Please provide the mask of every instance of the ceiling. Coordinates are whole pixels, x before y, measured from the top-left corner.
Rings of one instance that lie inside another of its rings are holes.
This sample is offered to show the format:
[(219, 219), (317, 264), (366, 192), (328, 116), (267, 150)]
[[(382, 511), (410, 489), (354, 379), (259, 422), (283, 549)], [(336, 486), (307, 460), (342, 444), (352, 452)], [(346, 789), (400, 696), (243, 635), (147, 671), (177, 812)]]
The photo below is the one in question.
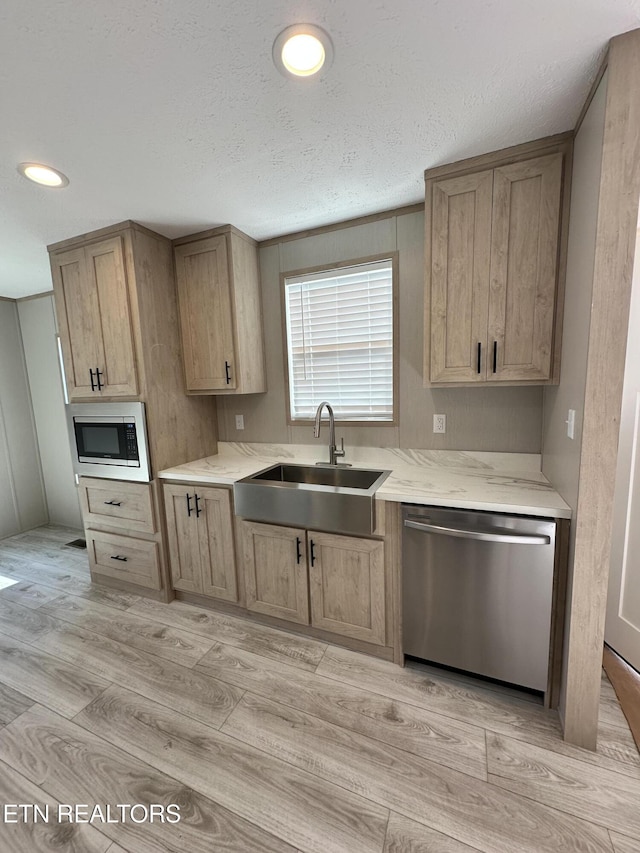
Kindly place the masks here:
[[(425, 168), (572, 128), (611, 36), (640, 26), (640, 0), (302, 0), (297, 4), (275, 0), (3, 0), (0, 17), (0, 295), (15, 298), (51, 289), (45, 245), (130, 218), (172, 238), (229, 222), (259, 240), (420, 201)], [(312, 21), (330, 32), (336, 53), (332, 67), (318, 79), (285, 80), (271, 60), (272, 41), (286, 25)], [(26, 181), (15, 169), (24, 160), (54, 165), (71, 179), (67, 189), (49, 190)]]

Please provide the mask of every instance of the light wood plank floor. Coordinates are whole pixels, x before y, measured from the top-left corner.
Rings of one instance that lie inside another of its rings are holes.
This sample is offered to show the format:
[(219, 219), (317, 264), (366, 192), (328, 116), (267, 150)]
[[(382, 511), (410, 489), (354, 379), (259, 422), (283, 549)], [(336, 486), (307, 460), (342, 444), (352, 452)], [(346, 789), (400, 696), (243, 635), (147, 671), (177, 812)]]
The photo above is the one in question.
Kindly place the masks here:
[(640, 757), (609, 682), (603, 677), (598, 751), (592, 753), (563, 743), (557, 716), (526, 695), (415, 664), (402, 668), (331, 645), (178, 602), (167, 605), (90, 584), (86, 553), (65, 546), (78, 532), (48, 526), (0, 542), (0, 588), (0, 624), (0, 793), (4, 803), (34, 803), (55, 813), (58, 804), (179, 804), (180, 823), (120, 821), (86, 824), (0, 821), (0, 853), (55, 851), (62, 853), (211, 853), (599, 853), (640, 852)]

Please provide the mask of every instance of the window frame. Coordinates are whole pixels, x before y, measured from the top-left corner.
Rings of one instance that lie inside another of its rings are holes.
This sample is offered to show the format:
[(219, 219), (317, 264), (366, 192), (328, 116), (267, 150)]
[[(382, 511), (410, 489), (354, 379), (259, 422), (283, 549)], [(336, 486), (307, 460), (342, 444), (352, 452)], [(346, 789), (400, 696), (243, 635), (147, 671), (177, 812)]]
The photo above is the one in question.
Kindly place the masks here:
[[(343, 420), (336, 416), (335, 422), (345, 426), (372, 427), (384, 428), (399, 426), (399, 340), (398, 336), (399, 322), (399, 252), (395, 250), (356, 258), (280, 272), (280, 294), (284, 373), (286, 422), (288, 426), (310, 426), (314, 424), (314, 419), (295, 419), (291, 417), (291, 407), (286, 307), (286, 278), (341, 269), (386, 260), (391, 260), (392, 280), (392, 369), (393, 373), (392, 384), (392, 420)], [(329, 405), (333, 402), (329, 399)]]

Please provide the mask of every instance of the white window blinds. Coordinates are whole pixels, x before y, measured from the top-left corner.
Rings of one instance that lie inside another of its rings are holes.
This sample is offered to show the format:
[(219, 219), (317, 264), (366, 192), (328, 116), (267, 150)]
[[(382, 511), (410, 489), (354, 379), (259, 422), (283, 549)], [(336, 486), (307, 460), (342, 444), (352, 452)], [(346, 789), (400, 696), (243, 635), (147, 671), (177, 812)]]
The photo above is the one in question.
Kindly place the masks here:
[(285, 278), (285, 295), (289, 380), (290, 412), (292, 420), (313, 418), (320, 402), (327, 400), (333, 407), (336, 417), (342, 420), (375, 421), (393, 421), (393, 271), (391, 258), (381, 261)]

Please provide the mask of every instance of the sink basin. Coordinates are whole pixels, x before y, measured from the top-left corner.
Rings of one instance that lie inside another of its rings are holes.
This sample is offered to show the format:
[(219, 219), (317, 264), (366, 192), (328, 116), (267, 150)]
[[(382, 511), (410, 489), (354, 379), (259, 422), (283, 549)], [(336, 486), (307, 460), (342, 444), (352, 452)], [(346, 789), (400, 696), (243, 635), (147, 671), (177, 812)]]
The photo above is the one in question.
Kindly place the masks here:
[(315, 466), (280, 463), (240, 480), (234, 484), (235, 514), (250, 520), (358, 535), (370, 535), (375, 529), (375, 493), (390, 472), (386, 471), (333, 466)]

